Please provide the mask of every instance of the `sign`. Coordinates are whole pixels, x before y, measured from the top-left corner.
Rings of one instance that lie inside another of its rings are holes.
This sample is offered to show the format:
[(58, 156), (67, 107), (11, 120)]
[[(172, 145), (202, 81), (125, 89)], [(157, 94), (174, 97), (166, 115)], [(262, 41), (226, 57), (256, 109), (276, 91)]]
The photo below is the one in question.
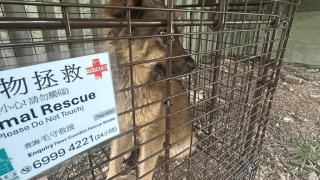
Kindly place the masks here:
[(12, 180), (15, 179), (28, 179), (91, 147), (100, 143), (118, 134), (119, 131), (114, 92), (110, 66), (109, 53), (98, 54), (53, 62), (4, 71), (0, 71), (0, 179)]

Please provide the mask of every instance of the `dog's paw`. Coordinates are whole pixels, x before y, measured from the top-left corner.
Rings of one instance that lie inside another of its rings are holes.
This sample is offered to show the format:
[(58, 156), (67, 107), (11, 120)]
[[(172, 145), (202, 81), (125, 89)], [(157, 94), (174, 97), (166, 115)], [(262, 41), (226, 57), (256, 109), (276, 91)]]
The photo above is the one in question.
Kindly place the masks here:
[(134, 180), (137, 178), (133, 175), (128, 175), (124, 176), (120, 176), (119, 180)]

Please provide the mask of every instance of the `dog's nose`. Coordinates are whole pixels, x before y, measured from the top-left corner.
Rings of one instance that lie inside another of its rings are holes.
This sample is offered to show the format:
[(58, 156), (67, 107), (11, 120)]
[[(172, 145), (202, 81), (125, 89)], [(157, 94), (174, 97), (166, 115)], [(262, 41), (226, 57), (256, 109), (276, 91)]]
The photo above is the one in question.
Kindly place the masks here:
[(189, 56), (186, 60), (187, 62), (187, 66), (188, 70), (192, 71), (193, 70), (196, 68), (196, 62), (190, 57)]

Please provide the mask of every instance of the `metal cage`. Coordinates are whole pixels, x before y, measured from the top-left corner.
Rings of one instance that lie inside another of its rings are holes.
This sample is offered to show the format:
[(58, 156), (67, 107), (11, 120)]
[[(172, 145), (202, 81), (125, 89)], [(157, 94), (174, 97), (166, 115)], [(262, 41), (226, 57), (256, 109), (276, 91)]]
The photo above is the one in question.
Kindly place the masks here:
[[(131, 29), (137, 27), (167, 27), (166, 34), (157, 35), (168, 39), (167, 58), (152, 60), (166, 62), (166, 69), (170, 69), (172, 48), (170, 38), (178, 37), (187, 54), (196, 61), (197, 66), (194, 71), (174, 77), (167, 75), (162, 81), (166, 82), (166, 89), (170, 90), (170, 81), (174, 78), (182, 82), (191, 104), (187, 109), (191, 112), (192, 133), (188, 136), (196, 136), (199, 141), (191, 146), (197, 148), (192, 154), (189, 147), (185, 151), (189, 152), (188, 156), (182, 159), (170, 158), (168, 154), (163, 158), (159, 159), (153, 171), (153, 179), (232, 179), (236, 180), (245, 179), (254, 179), (258, 166), (258, 159), (264, 140), (267, 128), (273, 96), (280, 76), (280, 71), (296, 10), (300, 2), (296, 0), (206, 0), (163, 0), (164, 8), (149, 8), (133, 6), (123, 6), (111, 7), (106, 0), (50, 0), (20, 1), (0, 0), (0, 70), (2, 70), (85, 55), (101, 51), (99, 47), (109, 41), (127, 40), (129, 47), (131, 41), (140, 38), (152, 38), (154, 35), (144, 36), (131, 35), (119, 37), (108, 37), (103, 29), (113, 27), (119, 27)], [(91, 150), (61, 165), (51, 171), (47, 172), (48, 179), (106, 179), (109, 162), (116, 158), (110, 158), (110, 145), (107, 141), (103, 146)], [(134, 10), (151, 11), (155, 10), (168, 12), (168, 19), (150, 19), (146, 20), (132, 19), (129, 15), (122, 19), (105, 19), (101, 16), (104, 8), (125, 9), (127, 13)], [(138, 180), (144, 178), (138, 174), (138, 168), (141, 163), (138, 159), (139, 144), (135, 143), (135, 147), (126, 152), (133, 152), (133, 156), (127, 160), (123, 162), (120, 173), (113, 178), (125, 174), (134, 174)], [(168, 103), (173, 96), (167, 90), (165, 99), (149, 103), (139, 107), (132, 104), (132, 108), (124, 112), (118, 112), (119, 116), (139, 110), (154, 103)], [(116, 90), (115, 93), (132, 92), (145, 85), (132, 85), (131, 87)], [(113, 65), (112, 69), (124, 67), (133, 67), (137, 63), (132, 62), (121, 65)], [(180, 19), (169, 18), (173, 11), (183, 12)], [(172, 146), (167, 137), (162, 151), (167, 152)], [(147, 125), (137, 126), (133, 125), (133, 129), (128, 132), (134, 133)], [(168, 109), (165, 118), (167, 125), (172, 114)], [(163, 135), (168, 136), (173, 129), (168, 128)], [(111, 139), (114, 140), (129, 133), (125, 132)], [(179, 32), (172, 31), (175, 27), (179, 27)]]

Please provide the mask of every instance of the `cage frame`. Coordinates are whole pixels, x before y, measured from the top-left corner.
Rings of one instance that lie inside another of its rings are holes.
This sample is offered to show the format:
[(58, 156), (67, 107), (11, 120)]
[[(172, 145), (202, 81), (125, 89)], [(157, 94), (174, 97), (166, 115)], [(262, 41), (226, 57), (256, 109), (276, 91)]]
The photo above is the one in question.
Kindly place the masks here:
[[(163, 151), (165, 151), (165, 163), (160, 164), (165, 166), (165, 172), (164, 179), (168, 180), (171, 173), (170, 166), (169, 149), (173, 145), (169, 143), (170, 133), (175, 129), (170, 129), (170, 99), (172, 98), (170, 80), (187, 76), (197, 78), (197, 74), (207, 71), (213, 71), (213, 77), (208, 80), (212, 86), (211, 98), (205, 100), (205, 102), (210, 101), (210, 110), (204, 114), (209, 115), (212, 122), (216, 114), (217, 95), (220, 99), (217, 84), (220, 80), (221, 84), (224, 79), (220, 79), (220, 67), (226, 67), (226, 63), (221, 65), (220, 59), (224, 60), (231, 57), (226, 55), (225, 51), (231, 49), (237, 52), (234, 58), (234, 62), (230, 61), (228, 65), (237, 67), (242, 61), (248, 67), (248, 71), (243, 70), (243, 75), (247, 74), (247, 82), (238, 86), (248, 86), (247, 91), (241, 97), (244, 110), (242, 115), (249, 113), (250, 122), (243, 122), (248, 129), (244, 132), (246, 141), (241, 147), (244, 151), (238, 156), (248, 159), (239, 165), (240, 169), (236, 170), (237, 175), (231, 175), (226, 178), (243, 179), (246, 175), (248, 179), (253, 179), (258, 167), (257, 158), (261, 150), (267, 128), (273, 98), (280, 75), (280, 71), (289, 37), (295, 13), (300, 2), (296, 0), (275, 0), (271, 1), (263, 0), (255, 1), (243, 0), (243, 2), (232, 0), (210, 0), (198, 0), (198, 4), (173, 5), (173, 0), (167, 0), (166, 8), (157, 8), (129, 6), (129, 0), (126, 1), (126, 6), (117, 6), (68, 3), (64, 0), (59, 3), (28, 1), (12, 1), (0, 0), (0, 5), (13, 5), (53, 7), (61, 7), (62, 18), (25, 18), (0, 17), (0, 30), (29, 30), (36, 29), (44, 30), (48, 29), (53, 30), (59, 29), (65, 31), (66, 40), (54, 40), (33, 42), (5, 43), (0, 43), (0, 49), (13, 48), (33, 47), (41, 45), (67, 44), (70, 50), (74, 43), (98, 42), (124, 39), (128, 40), (130, 54), (132, 54), (131, 45), (131, 40), (141, 38), (164, 37), (168, 42), (166, 58), (151, 60), (155, 62), (165, 61), (167, 69), (171, 69), (172, 51), (172, 45), (170, 41), (173, 36), (194, 36), (198, 36), (197, 48), (194, 52), (190, 51), (181, 57), (190, 55), (194, 56), (197, 63), (201, 61), (201, 55), (214, 53), (215, 63), (209, 67), (203, 63), (205, 70), (198, 68), (192, 72), (175, 77), (171, 77), (171, 70), (165, 78), (156, 82), (166, 82), (166, 98), (144, 105), (148, 106), (160, 102), (167, 102), (166, 116), (141, 126), (135, 127), (135, 116), (133, 112), (133, 129), (113, 137), (109, 141), (116, 139), (130, 133), (134, 133), (134, 148), (93, 166), (92, 149), (85, 158), (89, 158), (90, 167), (75, 175), (69, 177), (66, 179), (76, 179), (87, 174), (96, 179), (95, 170), (115, 159), (133, 151), (134, 155), (134, 165), (113, 177), (113, 179), (134, 168), (137, 179), (142, 179), (146, 174), (139, 178), (137, 166), (148, 159), (138, 162), (138, 148), (151, 141), (152, 139), (137, 146), (136, 131), (150, 124), (165, 118), (167, 131), (163, 134), (166, 138)], [(118, 20), (69, 18), (68, 8), (106, 8), (125, 9), (127, 13), (127, 18)], [(128, 36), (120, 37), (104, 37), (80, 39), (74, 39), (71, 30), (89, 28), (108, 28), (110, 27), (121, 27), (130, 29)], [(247, 31), (252, 31), (257, 34), (252, 43), (223, 48), (223, 41), (228, 33), (243, 33)], [(194, 125), (191, 137), (199, 132), (207, 134), (209, 138), (202, 138), (201, 142), (207, 141), (207, 148), (203, 149), (197, 144), (190, 146), (196, 146), (209, 157), (213, 156), (209, 151), (211, 144), (220, 142), (213, 135), (213, 122), (205, 127), (198, 127)], [(130, 14), (131, 10), (153, 10), (170, 12), (165, 20), (153, 20), (131, 19)], [(167, 27), (167, 33), (159, 35), (132, 36), (131, 31), (132, 27), (146, 27), (144, 26), (161, 27)], [(217, 39), (215, 48), (210, 51), (202, 51), (201, 37), (206, 34), (215, 34)], [(199, 32), (181, 33), (175, 33), (171, 30), (177, 25), (191, 28), (197, 26)], [(179, 11), (191, 14), (189, 20), (173, 20), (173, 11)], [(133, 62), (130, 55), (130, 63), (112, 66), (112, 68), (129, 67), (132, 79), (132, 66), (145, 63), (147, 61)], [(189, 88), (185, 93), (196, 95), (204, 87), (209, 85), (205, 83), (198, 87), (195, 83), (191, 89), (189, 81)], [(135, 85), (131, 79), (131, 87), (115, 91), (117, 93), (129, 91), (133, 94), (134, 89), (140, 88), (151, 84)], [(249, 46), (255, 47), (254, 53), (242, 58), (240, 49)], [(119, 116), (139, 110), (144, 107), (135, 107), (133, 95), (132, 97), (132, 109), (118, 114)], [(200, 171), (204, 171), (202, 179), (207, 179), (210, 172), (206, 167)], [(189, 171), (191, 159), (195, 156), (189, 155), (188, 164), (187, 179), (190, 178)], [(239, 26), (239, 30), (222, 30), (228, 26)], [(193, 98), (193, 104), (187, 108), (194, 111), (198, 103)], [(260, 31), (266, 31), (263, 42), (259, 42)], [(238, 90), (234, 83), (230, 89), (228, 81), (226, 88), (234, 92)], [(233, 76), (228, 76), (227, 80), (237, 78), (237, 68), (235, 68)], [(227, 19), (233, 15), (242, 15), (243, 19)], [(285, 8), (281, 9), (281, 5), (290, 6), (288, 14), (284, 14)], [(192, 13), (200, 13), (200, 19), (192, 19)], [(260, 13), (265, 11), (265, 6), (271, 6), (271, 13)], [(210, 13), (213, 17), (204, 20), (203, 13)], [(248, 30), (243, 27), (251, 23), (256, 28)], [(231, 106), (236, 102), (231, 94), (231, 99), (227, 105)], [(94, 147), (95, 152), (100, 151), (105, 154), (109, 153), (105, 150)], [(282, 28), (281, 38), (276, 38), (277, 31)], [(280, 42), (277, 50), (273, 51), (276, 41)], [(210, 27), (211, 31), (202, 32), (205, 26)], [(204, 116), (202, 115), (192, 119), (192, 123)], [(249, 102), (249, 93), (253, 93), (252, 101)], [(246, 20), (247, 15), (257, 18)], [(233, 133), (226, 128), (224, 134)], [(9, 65), (4, 68), (13, 68), (18, 67)], [(252, 9), (247, 7), (258, 7), (258, 9)], [(70, 57), (77, 56), (71, 52)], [(206, 7), (214, 7), (207, 11)], [(199, 8), (197, 9), (184, 9), (182, 8)], [(276, 54), (274, 60), (271, 54)], [(207, 157), (204, 163), (208, 165)], [(208, 133), (203, 129), (209, 128)], [(262, 53), (257, 53), (260, 48)], [(256, 124), (259, 118), (260, 123)], [(260, 28), (265, 25), (265, 29)], [(262, 48), (257, 47), (262, 44)], [(230, 111), (225, 116), (229, 116)], [(253, 90), (250, 90), (251, 85)]]

